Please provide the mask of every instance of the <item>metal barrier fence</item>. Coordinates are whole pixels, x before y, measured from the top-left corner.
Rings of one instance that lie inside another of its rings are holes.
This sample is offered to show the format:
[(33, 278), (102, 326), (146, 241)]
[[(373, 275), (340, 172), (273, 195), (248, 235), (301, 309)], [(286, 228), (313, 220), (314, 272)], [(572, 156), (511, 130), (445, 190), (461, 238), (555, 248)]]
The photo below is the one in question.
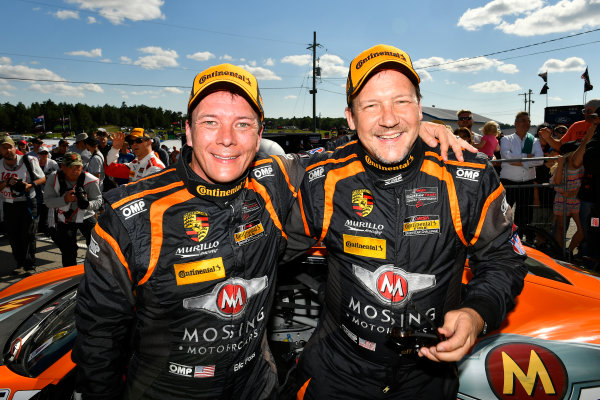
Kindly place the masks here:
[[(517, 224), (522, 241), (529, 246), (540, 250), (552, 257), (567, 260), (572, 256), (567, 247), (573, 234), (569, 228), (571, 218), (567, 216), (567, 201), (562, 202), (562, 207), (555, 211), (554, 204), (556, 189), (567, 192), (567, 163), (563, 163), (563, 180), (555, 185), (549, 182), (551, 175), (548, 170), (544, 171), (541, 167), (536, 167), (536, 178), (533, 182), (524, 184), (512, 183), (506, 180), (502, 181), (507, 193), (507, 199), (515, 213), (515, 223)], [(501, 159), (493, 160), (492, 163), (499, 177), (503, 162), (522, 162), (524, 163), (542, 160), (547, 169), (553, 160), (554, 164), (561, 157), (543, 157), (519, 159)], [(556, 231), (562, 226), (562, 231), (557, 236)], [(561, 208), (563, 212), (558, 212)]]

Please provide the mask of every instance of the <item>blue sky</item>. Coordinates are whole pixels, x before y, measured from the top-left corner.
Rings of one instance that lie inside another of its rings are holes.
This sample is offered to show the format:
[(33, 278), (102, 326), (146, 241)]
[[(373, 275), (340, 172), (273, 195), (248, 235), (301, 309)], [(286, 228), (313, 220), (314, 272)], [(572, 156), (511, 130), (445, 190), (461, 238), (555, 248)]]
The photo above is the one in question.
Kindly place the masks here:
[[(4, 34), (0, 46), (0, 101), (14, 104), (51, 101), (97, 105), (142, 104), (185, 112), (192, 80), (197, 73), (214, 64), (228, 62), (245, 67), (258, 78), (267, 117), (312, 116), (312, 97), (308, 92), (312, 85), (311, 45), (316, 30), (321, 78), (317, 80), (317, 113), (325, 117), (342, 117), (345, 105), (345, 79), (351, 58), (377, 43), (395, 45), (409, 54), (422, 79), (422, 105), (453, 109), (468, 108), (477, 113), (501, 122), (512, 123), (516, 113), (524, 109), (524, 93), (532, 90), (532, 123), (542, 123), (544, 106), (580, 104), (584, 101), (582, 74), (587, 66), (594, 90), (587, 92), (587, 100), (600, 96), (600, 15), (600, 1), (596, 0), (390, 1), (302, 1), (106, 0), (1, 0), (0, 19)], [(549, 95), (538, 95), (544, 83), (538, 74), (546, 70), (548, 74)]]

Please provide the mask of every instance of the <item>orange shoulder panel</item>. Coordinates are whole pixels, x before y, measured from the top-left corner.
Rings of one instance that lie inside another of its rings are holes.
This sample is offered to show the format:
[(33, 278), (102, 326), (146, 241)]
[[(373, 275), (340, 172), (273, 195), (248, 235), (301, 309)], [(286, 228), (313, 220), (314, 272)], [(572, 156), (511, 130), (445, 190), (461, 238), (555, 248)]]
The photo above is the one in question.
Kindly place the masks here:
[(281, 222), (275, 210), (270, 196), (266, 188), (261, 184), (254, 179), (250, 179), (249, 183), (248, 188), (253, 190), (263, 198), (265, 202), (265, 207), (269, 213), (271, 218), (276, 226), (282, 233), (283, 237), (287, 239), (287, 235), (283, 231), (283, 227)]
[(114, 238), (101, 228), (99, 224), (96, 224), (94, 229), (96, 233), (110, 245), (120, 261), (127, 271), (130, 281), (132, 281), (131, 271), (118, 243)]

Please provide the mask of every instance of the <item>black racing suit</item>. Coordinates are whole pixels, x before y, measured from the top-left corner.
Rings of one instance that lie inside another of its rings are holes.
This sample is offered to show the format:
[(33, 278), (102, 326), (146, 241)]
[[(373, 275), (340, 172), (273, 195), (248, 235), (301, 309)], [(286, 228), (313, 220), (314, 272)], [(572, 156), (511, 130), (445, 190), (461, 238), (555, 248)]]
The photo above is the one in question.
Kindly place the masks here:
[[(444, 313), (464, 306), (475, 309), (491, 329), (498, 328), (522, 288), (526, 272), (522, 256), (513, 249), (510, 239), (517, 240), (515, 247), (520, 249), (517, 235), (513, 233), (512, 212), (505, 199), (505, 193), (491, 165), (484, 156), (465, 153), (465, 162), (451, 161), (443, 162), (438, 148), (430, 148), (419, 137), (406, 160), (394, 166), (381, 165), (368, 156), (356, 140), (339, 147), (334, 151), (315, 155), (306, 171), (298, 198), (286, 226), (288, 237), (287, 259), (320, 240), (328, 250), (328, 274), (323, 313), (317, 329), (300, 357), (298, 368), (299, 398), (323, 399), (330, 398), (375, 399), (456, 398), (458, 381), (455, 363), (436, 363), (423, 358), (399, 356), (401, 350), (390, 345), (388, 336), (394, 327), (421, 333), (430, 333), (443, 324)], [(467, 256), (474, 276), (462, 294), (461, 281)]]
[(190, 169), (191, 149), (186, 146), (177, 165), (106, 193), (106, 211), (102, 214), (94, 231), (85, 262), (85, 274), (79, 287), (76, 314), (78, 334), (72, 357), (80, 369), (78, 388), (86, 399), (260, 399), (276, 394), (277, 377), (265, 333), (269, 311), (273, 300), (277, 261), (285, 243), (282, 225), (290, 209), (303, 172), (296, 162), (297, 156), (274, 157), (254, 162), (244, 177), (230, 185), (207, 185)]

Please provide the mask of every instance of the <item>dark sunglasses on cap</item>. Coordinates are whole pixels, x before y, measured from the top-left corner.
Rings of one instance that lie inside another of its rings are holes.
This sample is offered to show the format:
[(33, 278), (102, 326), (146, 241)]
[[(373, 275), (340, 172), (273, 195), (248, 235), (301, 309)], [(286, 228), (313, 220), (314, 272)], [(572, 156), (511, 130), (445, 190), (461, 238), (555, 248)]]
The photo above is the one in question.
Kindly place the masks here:
[(128, 142), (130, 145), (134, 143), (140, 144), (144, 142), (146, 140), (143, 138), (137, 138), (135, 139), (129, 139)]
[(458, 120), (463, 121), (473, 120), (472, 119), (472, 117), (471, 116), (468, 116), (464, 117), (459, 117)]

